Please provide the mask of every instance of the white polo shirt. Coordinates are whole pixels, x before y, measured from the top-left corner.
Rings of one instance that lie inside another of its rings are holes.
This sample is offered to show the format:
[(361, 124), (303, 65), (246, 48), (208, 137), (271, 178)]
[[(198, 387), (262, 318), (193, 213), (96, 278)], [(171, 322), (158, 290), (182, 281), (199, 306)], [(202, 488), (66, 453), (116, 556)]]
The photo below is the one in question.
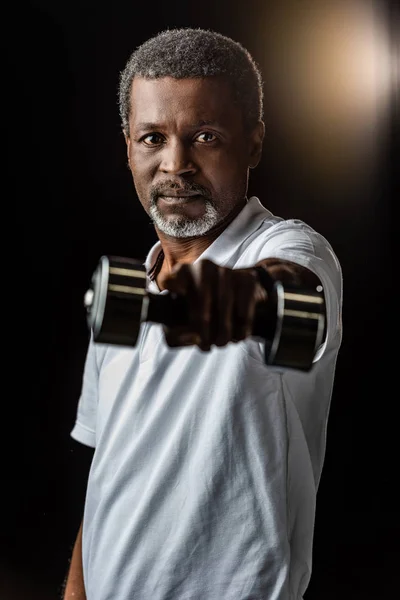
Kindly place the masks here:
[[(88, 478), (83, 531), (83, 566), (87, 600), (301, 600), (310, 580), (316, 494), (324, 459), (326, 430), (337, 356), (341, 341), (342, 278), (340, 264), (327, 241), (303, 222), (278, 218), (265, 209), (256, 197), (251, 197), (243, 210), (197, 260), (208, 259), (228, 268), (247, 268), (268, 257), (287, 259), (306, 266), (320, 276), (326, 295), (328, 332), (310, 373), (267, 367), (263, 357), (263, 344), (251, 338), (203, 353), (196, 347), (170, 349), (165, 343), (161, 325), (144, 323), (135, 349), (89, 343), (73, 438), (96, 449)], [(149, 272), (161, 248), (158, 241), (149, 252), (145, 264)], [(155, 283), (148, 281), (149, 292), (160, 293)]]

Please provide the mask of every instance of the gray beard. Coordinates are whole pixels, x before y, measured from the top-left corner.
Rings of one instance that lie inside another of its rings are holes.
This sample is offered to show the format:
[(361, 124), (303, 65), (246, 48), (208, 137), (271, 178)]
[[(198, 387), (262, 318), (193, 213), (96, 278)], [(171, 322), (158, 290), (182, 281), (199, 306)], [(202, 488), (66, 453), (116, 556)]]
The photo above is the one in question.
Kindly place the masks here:
[(151, 202), (149, 212), (155, 226), (163, 233), (171, 237), (179, 238), (198, 237), (204, 235), (214, 227), (219, 222), (220, 217), (215, 207), (206, 199), (205, 206), (205, 214), (201, 217), (194, 219), (190, 219), (183, 215), (177, 215), (166, 219), (160, 211), (156, 203)]

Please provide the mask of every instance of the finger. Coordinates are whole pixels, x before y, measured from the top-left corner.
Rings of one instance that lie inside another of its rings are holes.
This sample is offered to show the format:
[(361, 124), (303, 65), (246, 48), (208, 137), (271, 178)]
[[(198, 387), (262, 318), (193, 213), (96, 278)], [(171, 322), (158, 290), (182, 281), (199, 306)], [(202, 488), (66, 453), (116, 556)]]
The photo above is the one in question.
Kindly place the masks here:
[(164, 325), (164, 337), (166, 342), (168, 346), (173, 348), (189, 346), (196, 345), (200, 346), (201, 340), (199, 334), (189, 331), (185, 328), (169, 328)]
[(185, 295), (187, 288), (191, 283), (191, 275), (187, 265), (177, 265), (176, 269), (164, 277), (160, 283), (164, 288), (171, 292), (181, 295)]
[(168, 346), (173, 347), (177, 347), (193, 345), (199, 345), (201, 341), (196, 324), (196, 320), (195, 315), (197, 311), (196, 307), (197, 287), (195, 280), (195, 274), (191, 265), (185, 264), (176, 266), (172, 273), (167, 276), (163, 282), (165, 288), (171, 293), (175, 293), (185, 299), (188, 310), (187, 320), (184, 324), (165, 326), (163, 327), (165, 340)]
[(167, 276), (163, 282), (165, 287), (169, 291), (185, 298), (188, 309), (188, 320), (185, 324), (186, 329), (192, 331), (196, 331), (197, 319), (196, 314), (198, 311), (198, 286), (196, 272), (192, 265), (187, 264), (177, 265), (177, 269)]
[(236, 341), (240, 341), (248, 337), (252, 334), (252, 330), (255, 307), (255, 292), (257, 281), (255, 274), (248, 272), (241, 277), (234, 279), (234, 301), (232, 319), (232, 338)]
[(218, 285), (219, 267), (210, 261), (204, 260), (199, 263), (200, 277), (198, 284), (199, 288), (198, 293), (198, 318), (196, 330), (200, 333), (201, 339), (200, 348), (204, 351), (209, 351), (213, 340), (213, 333), (212, 329), (214, 325), (215, 316), (215, 311), (217, 307), (216, 297), (218, 289)]
[(215, 312), (217, 315), (216, 324), (215, 345), (219, 347), (225, 346), (228, 342), (232, 340), (232, 327), (233, 299), (234, 295), (232, 287), (232, 271), (229, 269), (221, 268), (219, 273), (218, 284), (218, 293), (217, 304)]

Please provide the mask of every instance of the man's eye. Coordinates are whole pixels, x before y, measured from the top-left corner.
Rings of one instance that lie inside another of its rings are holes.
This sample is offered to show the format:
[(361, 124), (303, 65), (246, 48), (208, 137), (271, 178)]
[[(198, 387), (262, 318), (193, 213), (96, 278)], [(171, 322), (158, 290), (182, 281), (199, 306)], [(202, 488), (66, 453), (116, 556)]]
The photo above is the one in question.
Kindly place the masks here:
[(160, 135), (156, 133), (152, 133), (142, 137), (140, 141), (144, 143), (145, 145), (152, 146), (160, 144), (162, 141), (162, 139)]
[(215, 135), (213, 133), (207, 132), (203, 132), (196, 137), (196, 140), (200, 142), (201, 143), (207, 143), (215, 141), (217, 139)]

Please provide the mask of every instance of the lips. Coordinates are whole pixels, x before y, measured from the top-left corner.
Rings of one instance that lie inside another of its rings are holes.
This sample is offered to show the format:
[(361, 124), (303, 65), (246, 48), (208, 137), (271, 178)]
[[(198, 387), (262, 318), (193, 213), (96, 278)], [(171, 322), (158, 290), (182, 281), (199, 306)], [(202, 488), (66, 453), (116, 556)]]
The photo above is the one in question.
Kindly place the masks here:
[(186, 191), (182, 190), (183, 191), (175, 190), (167, 190), (158, 195), (163, 198), (188, 198), (197, 196), (201, 195), (197, 192)]
[(192, 202), (202, 198), (202, 196), (198, 194), (194, 194), (190, 195), (186, 195), (176, 196), (177, 195), (172, 196), (160, 195), (159, 198), (162, 202), (173, 204), (179, 203)]

